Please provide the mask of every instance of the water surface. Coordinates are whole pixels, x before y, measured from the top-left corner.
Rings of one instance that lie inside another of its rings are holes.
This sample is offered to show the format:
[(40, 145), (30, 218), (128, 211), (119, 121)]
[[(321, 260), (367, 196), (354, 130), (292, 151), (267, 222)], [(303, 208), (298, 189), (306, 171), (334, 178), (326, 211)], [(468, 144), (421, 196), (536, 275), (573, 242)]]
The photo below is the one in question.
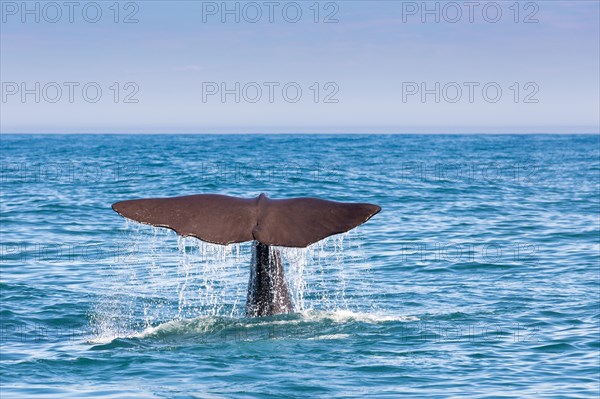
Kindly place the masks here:
[[(323, 135), (313, 136), (129, 135), (33, 136), (3, 135), (1, 149), (2, 228), (0, 329), (2, 398), (131, 398), (396, 397), (425, 398), (468, 397), (595, 398), (599, 392), (600, 309), (599, 286), (600, 137), (572, 135), (491, 136), (475, 135)], [(127, 223), (109, 207), (114, 202), (130, 198), (209, 193), (253, 197), (263, 192), (274, 198), (308, 196), (379, 204), (384, 210), (361, 228), (305, 251), (286, 251), (286, 266), (298, 313), (255, 320), (242, 318), (249, 263), (249, 244), (221, 249), (149, 227)]]

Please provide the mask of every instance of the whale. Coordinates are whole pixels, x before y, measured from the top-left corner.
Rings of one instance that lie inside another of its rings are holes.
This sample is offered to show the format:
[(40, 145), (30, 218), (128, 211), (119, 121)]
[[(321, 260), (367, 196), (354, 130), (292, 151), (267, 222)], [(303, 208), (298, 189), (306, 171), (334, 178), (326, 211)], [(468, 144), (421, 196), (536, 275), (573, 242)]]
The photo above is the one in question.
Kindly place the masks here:
[(280, 251), (273, 247), (303, 248), (336, 234), (344, 233), (364, 223), (382, 210), (376, 204), (340, 202), (311, 197), (272, 199), (262, 193), (254, 198), (242, 198), (218, 194), (201, 194), (173, 197), (132, 199), (114, 203), (111, 208), (125, 218), (141, 223), (169, 229), (184, 237), (193, 237), (206, 242), (223, 245), (252, 241), (252, 255), (245, 310), (246, 317), (261, 317), (295, 312), (285, 277)]

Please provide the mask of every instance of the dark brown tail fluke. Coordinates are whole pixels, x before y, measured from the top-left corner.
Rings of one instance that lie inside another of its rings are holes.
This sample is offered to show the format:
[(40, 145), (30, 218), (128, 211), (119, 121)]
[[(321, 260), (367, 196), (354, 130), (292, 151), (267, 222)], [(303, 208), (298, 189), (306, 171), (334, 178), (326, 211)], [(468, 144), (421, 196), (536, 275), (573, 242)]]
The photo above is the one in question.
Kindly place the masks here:
[(364, 223), (381, 210), (380, 206), (364, 203), (343, 203), (313, 198), (271, 199), (262, 194), (258, 198), (249, 199), (210, 194), (201, 194), (181, 197), (130, 200), (115, 203), (111, 207), (124, 217), (143, 223), (171, 229), (183, 236), (192, 236), (204, 241), (219, 244), (228, 244), (255, 240), (263, 244), (288, 247), (305, 247), (332, 235), (345, 232)]
[(269, 199), (263, 194), (253, 199), (236, 198), (222, 195), (203, 194), (181, 197), (129, 200), (112, 204), (113, 209), (124, 217), (143, 223), (171, 229), (183, 236), (192, 236), (211, 243), (225, 244), (254, 241), (255, 251), (249, 281), (246, 310), (247, 318), (293, 312), (293, 308), (279, 252), (275, 250), (271, 252), (270, 246), (305, 247), (332, 235), (345, 232), (367, 221), (381, 210), (380, 206), (363, 203), (344, 203), (312, 198), (298, 198), (277, 200)]

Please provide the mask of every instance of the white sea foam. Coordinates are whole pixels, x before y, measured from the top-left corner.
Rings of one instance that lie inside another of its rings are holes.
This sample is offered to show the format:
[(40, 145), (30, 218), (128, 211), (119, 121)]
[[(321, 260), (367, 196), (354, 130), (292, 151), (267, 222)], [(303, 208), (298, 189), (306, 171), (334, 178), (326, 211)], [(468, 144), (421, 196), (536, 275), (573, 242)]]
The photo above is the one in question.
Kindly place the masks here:
[(348, 310), (338, 310), (329, 312), (309, 311), (302, 313), (304, 320), (319, 322), (327, 320), (330, 320), (336, 323), (345, 323), (354, 321), (372, 324), (376, 324), (388, 322), (408, 322), (417, 321), (420, 319), (416, 316), (404, 315), (394, 315), (377, 312), (372, 313), (364, 312), (356, 312)]
[[(140, 331), (132, 331), (124, 332), (105, 330), (103, 335), (91, 337), (88, 342), (95, 344), (105, 344), (117, 339), (128, 339), (135, 338), (139, 339), (156, 338), (163, 336), (181, 336), (201, 334), (217, 334), (221, 331), (228, 329), (235, 329), (236, 331), (253, 330), (264, 328), (278, 328), (282, 329), (300, 326), (307, 326), (314, 330), (330, 324), (327, 322), (332, 322), (342, 327), (346, 324), (355, 322), (371, 324), (381, 324), (393, 322), (410, 322), (419, 321), (419, 317), (407, 315), (395, 315), (380, 313), (355, 312), (346, 310), (330, 311), (312, 311), (262, 318), (235, 318), (211, 316), (203, 316), (192, 319), (173, 320), (153, 326), (148, 326)], [(319, 335), (312, 334), (314, 339), (335, 339), (348, 334)]]

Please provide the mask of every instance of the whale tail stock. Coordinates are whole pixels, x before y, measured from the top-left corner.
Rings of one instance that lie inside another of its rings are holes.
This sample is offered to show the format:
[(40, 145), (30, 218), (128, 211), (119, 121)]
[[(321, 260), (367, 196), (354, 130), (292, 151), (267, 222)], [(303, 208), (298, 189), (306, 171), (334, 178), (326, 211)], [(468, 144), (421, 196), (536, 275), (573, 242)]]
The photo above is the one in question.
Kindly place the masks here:
[(281, 261), (281, 256), (278, 250), (273, 250), (267, 245), (255, 241), (253, 249), (253, 259), (251, 265), (245, 312), (247, 317), (256, 317), (293, 312), (293, 308)]

